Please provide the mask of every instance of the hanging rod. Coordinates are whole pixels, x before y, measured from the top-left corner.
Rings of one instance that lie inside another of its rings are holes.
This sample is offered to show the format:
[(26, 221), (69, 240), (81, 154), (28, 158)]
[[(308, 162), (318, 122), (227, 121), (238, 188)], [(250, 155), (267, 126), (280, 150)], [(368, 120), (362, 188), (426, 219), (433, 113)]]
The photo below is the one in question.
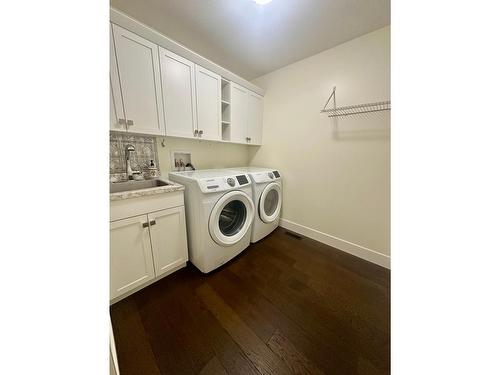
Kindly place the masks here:
[[(347, 106), (337, 107), (336, 104), (336, 86), (335, 86), (324, 107), (319, 113), (328, 113), (328, 117), (337, 117), (376, 112), (390, 110), (391, 108), (391, 101), (386, 101), (378, 102)], [(332, 98), (333, 98), (333, 108), (326, 108)]]

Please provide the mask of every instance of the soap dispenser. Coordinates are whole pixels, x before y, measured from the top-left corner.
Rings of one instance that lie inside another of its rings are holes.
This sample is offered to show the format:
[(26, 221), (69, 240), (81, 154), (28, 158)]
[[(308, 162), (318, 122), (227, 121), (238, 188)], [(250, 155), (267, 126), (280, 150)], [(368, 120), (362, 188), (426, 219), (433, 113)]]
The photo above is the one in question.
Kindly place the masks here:
[(159, 176), (158, 170), (153, 159), (150, 160), (150, 164), (148, 167), (149, 178), (158, 178)]

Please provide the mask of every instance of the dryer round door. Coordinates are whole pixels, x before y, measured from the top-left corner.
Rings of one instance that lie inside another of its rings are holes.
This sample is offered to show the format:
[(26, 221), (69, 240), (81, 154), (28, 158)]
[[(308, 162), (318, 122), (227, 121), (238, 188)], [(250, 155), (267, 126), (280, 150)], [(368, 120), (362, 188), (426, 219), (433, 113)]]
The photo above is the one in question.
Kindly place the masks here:
[(258, 210), (260, 219), (266, 223), (270, 223), (276, 220), (279, 216), (281, 208), (282, 200), (281, 186), (277, 183), (269, 183), (264, 189), (260, 197)]
[(248, 195), (241, 191), (231, 191), (220, 198), (215, 205), (210, 215), (209, 222), (209, 232), (213, 240), (221, 246), (229, 246), (235, 244), (243, 238), (251, 226), (254, 215), (254, 206), (252, 201)]

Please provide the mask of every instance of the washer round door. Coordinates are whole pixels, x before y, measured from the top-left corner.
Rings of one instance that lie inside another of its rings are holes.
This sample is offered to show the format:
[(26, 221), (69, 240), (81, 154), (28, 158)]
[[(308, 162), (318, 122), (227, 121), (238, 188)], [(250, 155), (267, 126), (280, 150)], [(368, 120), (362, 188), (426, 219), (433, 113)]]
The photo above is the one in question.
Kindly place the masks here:
[(281, 208), (282, 200), (281, 186), (277, 183), (269, 183), (264, 189), (260, 197), (258, 210), (260, 219), (266, 223), (270, 223), (276, 220), (279, 216)]
[(251, 226), (254, 215), (254, 206), (252, 201), (247, 194), (241, 191), (231, 191), (220, 198), (215, 205), (210, 215), (209, 222), (209, 232), (213, 240), (221, 246), (229, 246), (235, 244), (243, 238)]

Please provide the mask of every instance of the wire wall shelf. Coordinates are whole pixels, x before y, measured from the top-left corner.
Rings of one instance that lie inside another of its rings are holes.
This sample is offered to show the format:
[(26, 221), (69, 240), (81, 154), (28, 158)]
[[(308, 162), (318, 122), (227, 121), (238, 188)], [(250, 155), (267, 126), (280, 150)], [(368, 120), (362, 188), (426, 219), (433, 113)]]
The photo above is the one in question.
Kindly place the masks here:
[[(324, 107), (320, 112), (323, 113), (327, 113), (329, 117), (338, 117), (369, 113), (390, 110), (391, 108), (391, 101), (386, 101), (378, 102), (347, 106), (337, 107), (336, 104), (336, 87), (334, 87), (332, 93), (328, 99)], [(330, 102), (333, 97), (333, 108), (327, 108), (327, 106)]]

